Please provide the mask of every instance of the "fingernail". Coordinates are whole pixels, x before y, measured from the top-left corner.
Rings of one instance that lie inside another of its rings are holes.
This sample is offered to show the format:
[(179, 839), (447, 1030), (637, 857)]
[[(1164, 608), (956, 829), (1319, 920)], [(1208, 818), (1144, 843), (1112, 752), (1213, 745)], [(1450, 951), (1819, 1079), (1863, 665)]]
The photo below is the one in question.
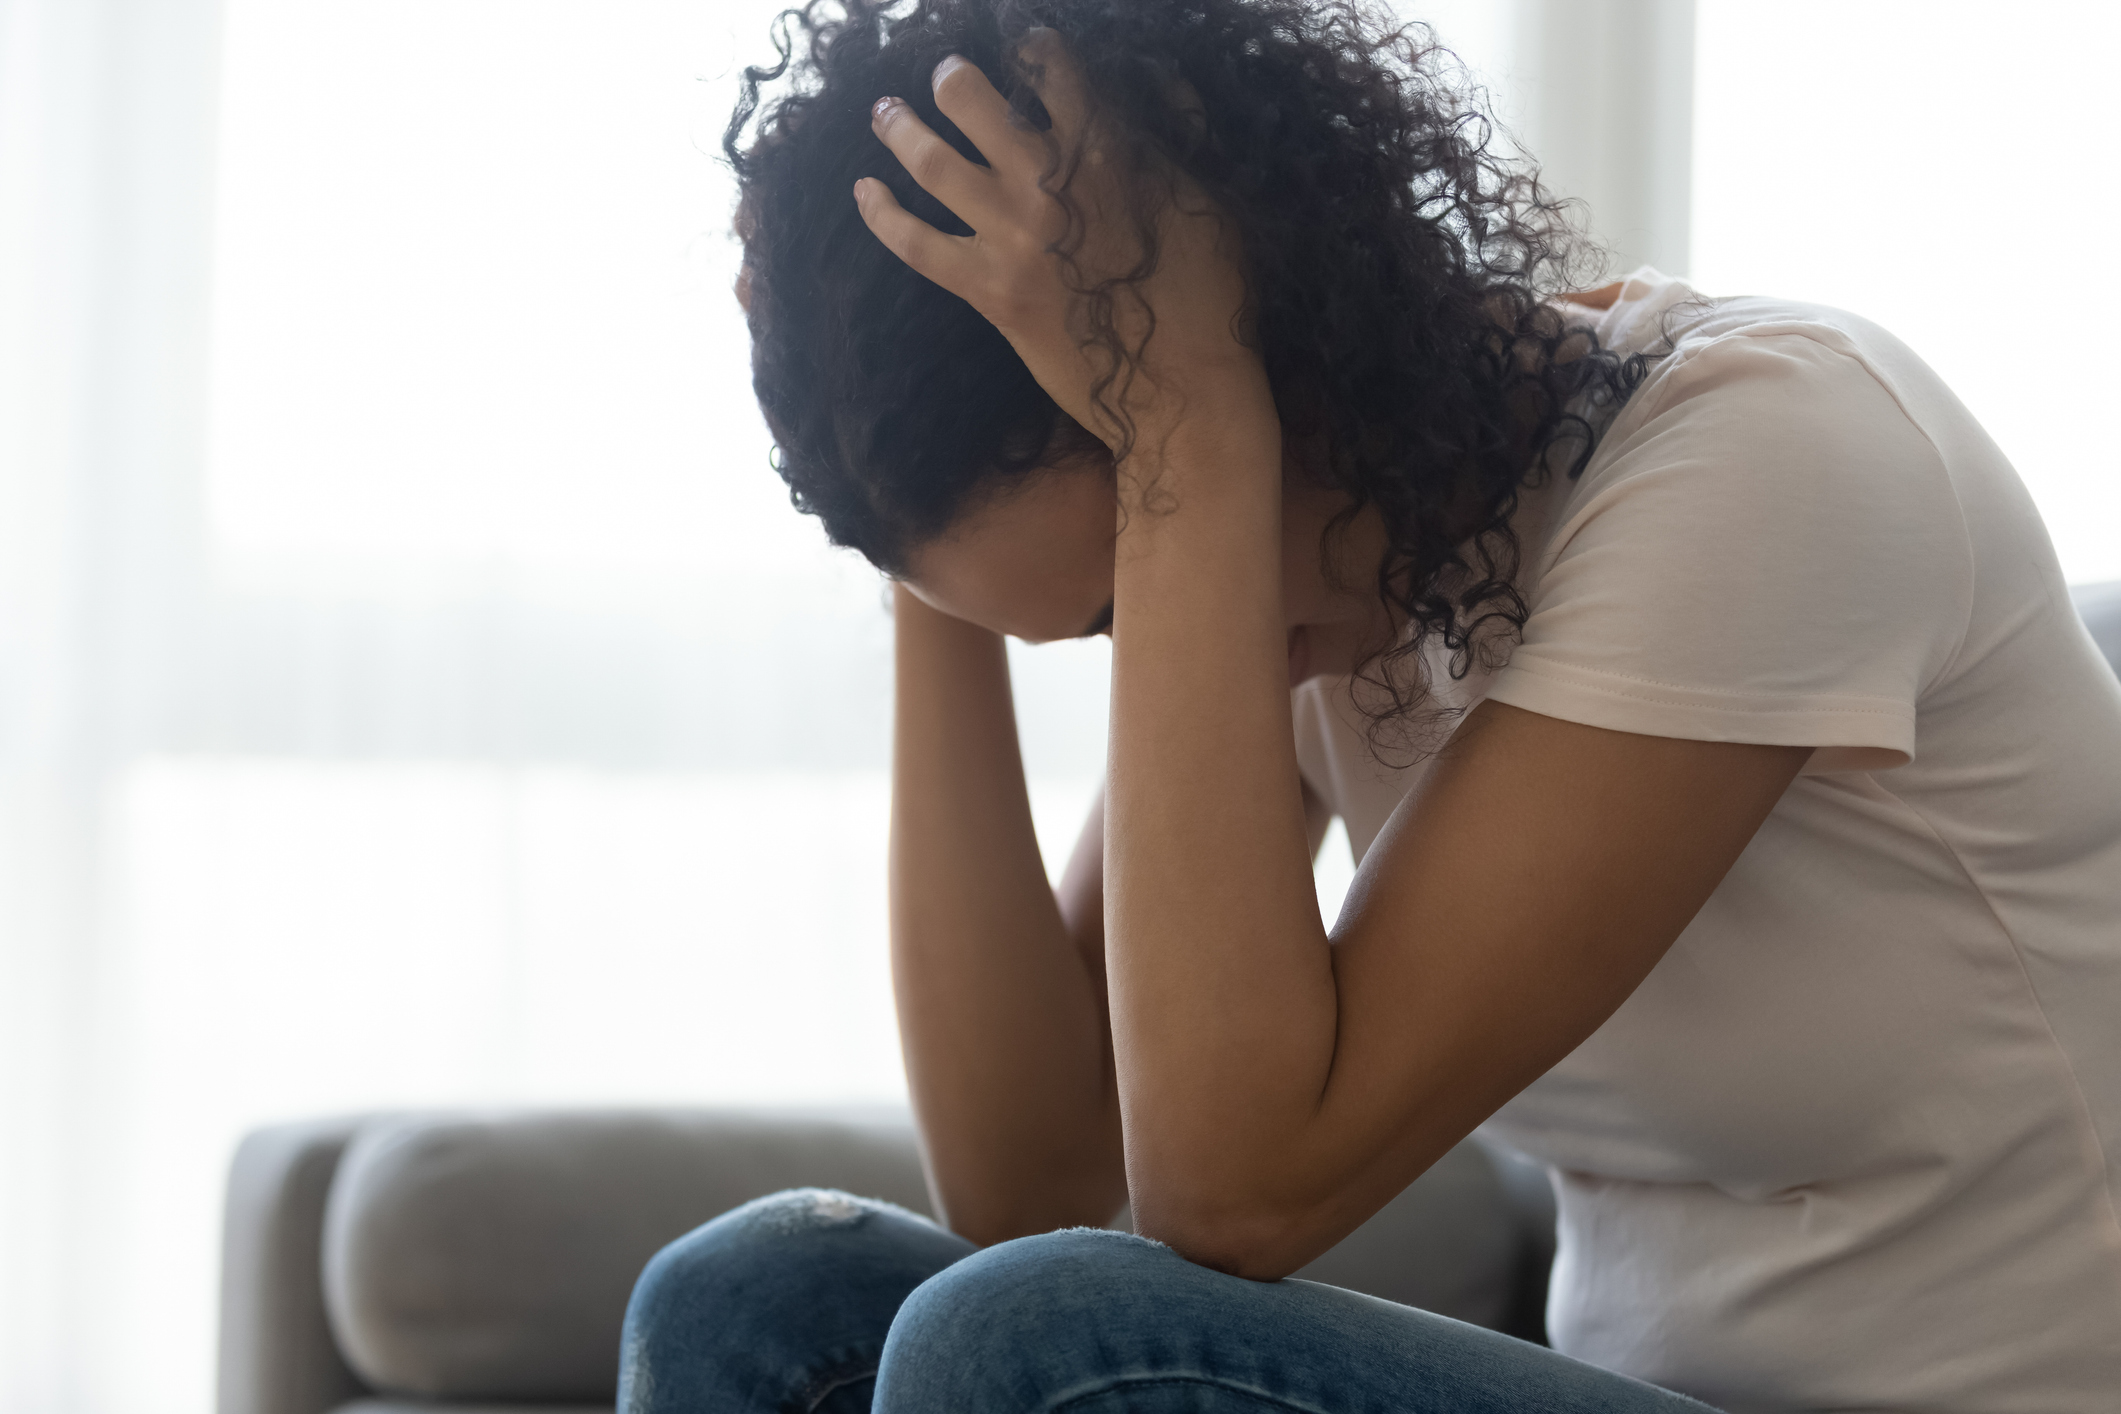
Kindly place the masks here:
[(877, 100), (872, 109), (872, 115), (873, 121), (881, 121), (899, 101), (896, 97), (887, 96)]
[(938, 88), (946, 76), (958, 66), (969, 62), (959, 55), (951, 54), (937, 64), (931, 75), (931, 83)]

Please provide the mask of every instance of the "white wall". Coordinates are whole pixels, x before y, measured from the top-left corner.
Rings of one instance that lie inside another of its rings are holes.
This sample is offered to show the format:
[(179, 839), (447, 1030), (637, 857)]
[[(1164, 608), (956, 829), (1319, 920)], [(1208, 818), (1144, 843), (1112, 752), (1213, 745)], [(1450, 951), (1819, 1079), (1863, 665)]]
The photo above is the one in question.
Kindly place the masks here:
[(2112, 78), (2112, 57), (2121, 50), (2121, 6), (2053, 0), (2004, 6), (1960, 1), (1700, 0), (1692, 275), (1711, 293), (1773, 292), (1854, 309), (1902, 336), (1943, 375), (2009, 455), (2040, 506), (2068, 577), (2078, 583), (2121, 579), (2121, 473), (2104, 416), (2111, 406), (2108, 251), (2121, 218), (2121, 91)]

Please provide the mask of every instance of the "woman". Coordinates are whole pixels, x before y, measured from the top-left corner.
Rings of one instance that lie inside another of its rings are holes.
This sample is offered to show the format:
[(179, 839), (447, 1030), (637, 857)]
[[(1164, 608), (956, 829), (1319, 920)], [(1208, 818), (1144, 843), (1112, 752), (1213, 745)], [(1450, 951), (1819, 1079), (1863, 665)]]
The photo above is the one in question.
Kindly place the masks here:
[[(891, 11), (853, 0), (793, 19), (803, 56), (753, 78), (732, 130), (757, 388), (797, 504), (893, 578), (898, 650), (891, 933), (909, 1078), (942, 1227), (845, 1196), (789, 1195), (728, 1214), (658, 1256), (630, 1308), (622, 1396), (627, 1410), (1436, 1409), (2094, 1411), (2121, 1388), (2121, 693), (2075, 618), (2037, 515), (1997, 449), (1911, 352), (1856, 317), (1764, 299), (1711, 302), (1652, 272), (1567, 298), (1579, 248), (1534, 185), (1487, 151), (1488, 130), (1423, 43), (1326, 0), (932, 0)], [(1482, 1123), (1554, 1173), (1563, 1227), (1547, 1350), (1284, 1276), (1335, 1243)], [(1109, 780), (1057, 891), (1048, 890), (1026, 807), (1001, 637), (1113, 636)], [(1344, 817), (1362, 869), (1330, 935), (1314, 906), (1310, 857), (1331, 815)], [(1129, 1201), (1140, 1237), (1089, 1230)]]

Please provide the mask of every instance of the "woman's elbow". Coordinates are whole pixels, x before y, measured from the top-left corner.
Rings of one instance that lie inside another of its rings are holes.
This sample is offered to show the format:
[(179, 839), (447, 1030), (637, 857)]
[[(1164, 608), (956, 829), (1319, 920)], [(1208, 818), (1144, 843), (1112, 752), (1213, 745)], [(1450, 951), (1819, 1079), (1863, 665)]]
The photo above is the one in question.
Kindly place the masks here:
[(1135, 1211), (1137, 1234), (1163, 1244), (1192, 1263), (1252, 1281), (1273, 1282), (1292, 1274), (1317, 1254), (1309, 1249), (1301, 1224), (1288, 1215), (1263, 1208), (1209, 1208), (1204, 1205), (1144, 1203), (1137, 1199)]

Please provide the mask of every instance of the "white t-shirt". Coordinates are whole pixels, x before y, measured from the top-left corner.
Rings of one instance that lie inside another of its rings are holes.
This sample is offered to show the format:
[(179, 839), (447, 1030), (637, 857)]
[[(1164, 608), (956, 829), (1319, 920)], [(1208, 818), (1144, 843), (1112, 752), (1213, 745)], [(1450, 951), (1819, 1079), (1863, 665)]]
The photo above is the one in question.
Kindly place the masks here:
[[(2039, 516), (2002, 454), (1933, 373), (1883, 330), (1839, 311), (1749, 297), (1706, 304), (1683, 285), (1641, 270), (1609, 312), (1584, 315), (1611, 348), (1671, 348), (1611, 424), (1582, 475), (1528, 493), (1519, 520), (1530, 621), (1504, 669), (1436, 685), (1446, 703), (1498, 700), (1559, 719), (1655, 736), (1813, 746), (1810, 762), (1670, 952), (1600, 1030), (1492, 1118), (1486, 1133), (1550, 1165), (1559, 1195), (1561, 1243), (1547, 1319), (1558, 1349), (1734, 1410), (2115, 1413), (2121, 1404), (2121, 689), (2074, 612)], [(1359, 860), (1421, 771), (1379, 766), (1342, 679), (1308, 683), (1295, 694), (1302, 773), (1344, 818)]]

